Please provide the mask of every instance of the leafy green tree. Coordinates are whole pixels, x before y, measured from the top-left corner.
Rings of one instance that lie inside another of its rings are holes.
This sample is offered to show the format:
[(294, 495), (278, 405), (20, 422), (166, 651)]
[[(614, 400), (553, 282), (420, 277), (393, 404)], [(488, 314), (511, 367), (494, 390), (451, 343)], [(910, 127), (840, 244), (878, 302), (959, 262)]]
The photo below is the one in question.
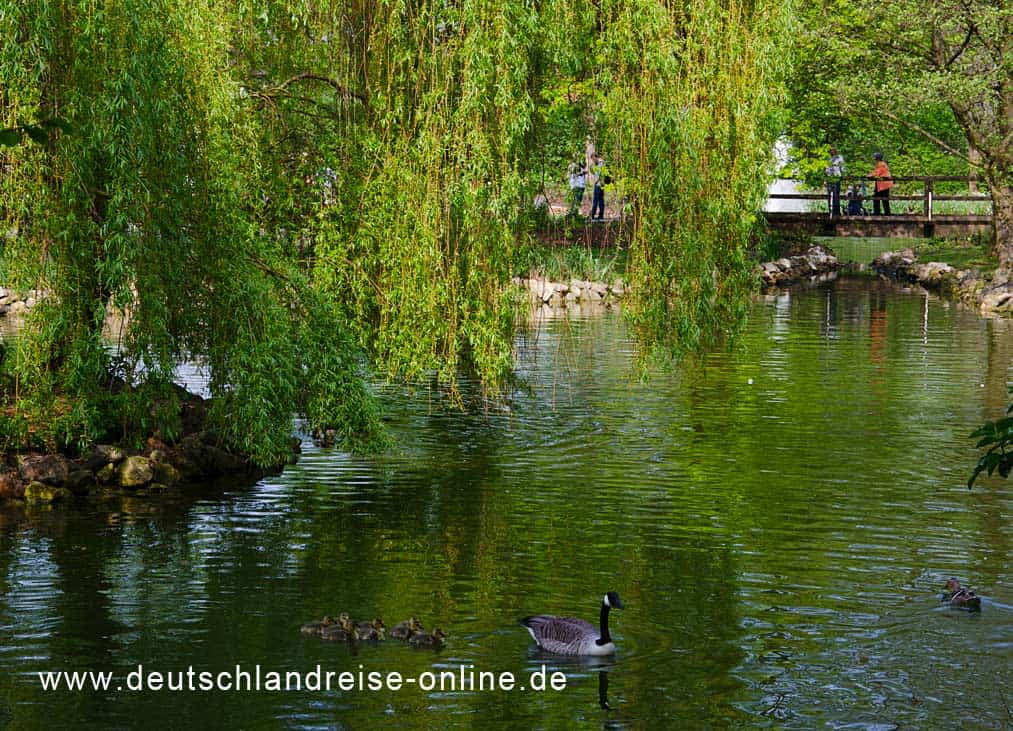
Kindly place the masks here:
[(673, 5), (662, 2), (627, 0), (611, 6), (612, 14), (604, 15), (598, 82), (607, 90), (604, 114), (609, 121), (609, 144), (616, 152), (618, 176), (625, 179), (635, 219), (628, 270), (635, 284), (630, 317), (642, 342), (661, 344), (665, 351), (678, 353), (714, 345), (735, 334), (746, 313), (746, 298), (755, 284), (745, 252), (756, 214), (763, 206), (783, 99), (784, 45), (791, 30), (791, 4), (763, 2), (715, 2), (699, 0)]
[(855, 136), (876, 143), (885, 129), (897, 128), (889, 137), (902, 142), (917, 134), (940, 149), (959, 166), (973, 166), (988, 189), (994, 206), (994, 253), (1003, 267), (1013, 267), (1013, 133), (1009, 111), (1013, 106), (1013, 7), (1004, 0), (945, 0), (928, 4), (911, 0), (891, 0), (870, 4), (827, 0), (800, 8), (805, 14), (801, 48), (799, 82), (794, 85), (796, 118), (795, 129), (810, 128), (810, 141), (821, 131), (829, 144)]
[[(312, 292), (297, 271), (289, 271), (276, 240), (257, 228), (260, 180), (256, 121), (230, 79), (228, 50), (237, 18), (234, 6), (185, 0), (122, 0), (100, 4), (70, 0), (41, 0), (31, 4), (5, 0), (0, 5), (0, 121), (60, 117), (72, 122), (72, 134), (56, 134), (42, 144), (6, 148), (0, 161), (6, 173), (0, 185), (4, 230), (15, 231), (5, 247), (5, 275), (15, 283), (47, 290), (51, 295), (32, 314), (9, 357), (16, 379), (12, 395), (18, 407), (49, 426), (57, 444), (80, 446), (116, 430), (136, 440), (156, 431), (171, 439), (180, 429), (177, 391), (170, 386), (181, 358), (194, 359), (206, 369), (213, 399), (210, 420), (225, 441), (268, 464), (285, 455), (293, 410), (302, 407), (316, 427), (342, 417), (345, 430), (367, 438), (377, 426), (352, 339), (325, 300)], [(132, 389), (120, 389), (110, 375), (114, 363), (102, 330), (112, 309), (126, 312), (125, 326), (116, 333), (118, 374)], [(353, 418), (344, 408), (352, 402), (359, 407)]]
[[(551, 0), (534, 3), (468, 1), (410, 6), (386, 1), (374, 7), (323, 3), (301, 17), (302, 34), (280, 32), (288, 16), (267, 16), (260, 34), (245, 50), (251, 70), (268, 69), (259, 96), (329, 118), (310, 155), (327, 174), (332, 199), (310, 224), (315, 281), (340, 301), (358, 339), (381, 369), (394, 377), (451, 379), (464, 367), (494, 388), (510, 370), (512, 308), (503, 293), (515, 242), (524, 239), (530, 202), (544, 183), (547, 168), (562, 170), (589, 136), (606, 155), (635, 215), (633, 274), (643, 295), (631, 309), (643, 342), (678, 350), (712, 344), (738, 327), (751, 280), (743, 249), (765, 187), (783, 57), (779, 50), (790, 16), (784, 4), (699, 1), (675, 9), (662, 2)], [(329, 81), (299, 86), (316, 101), (315, 108), (277, 93), (292, 78)], [(285, 59), (299, 59), (297, 65), (276, 73)], [(278, 150), (283, 139), (265, 145)]]
[[(606, 155), (635, 215), (631, 262), (636, 297), (630, 311), (643, 343), (675, 351), (711, 344), (737, 329), (751, 281), (744, 247), (763, 193), (772, 143), (789, 6), (772, 0), (695, 0), (676, 6), (661, 0), (464, 0), (432, 2), (321, 0), (42, 0), (34, 3), (0, 0), (0, 124), (13, 129), (27, 119), (67, 119), (73, 134), (57, 130), (41, 144), (3, 147), (0, 203), (5, 231), (16, 231), (5, 249), (5, 277), (52, 293), (34, 312), (12, 357), (18, 406), (58, 417), (60, 441), (84, 444), (116, 425), (126, 436), (178, 432), (172, 375), (182, 357), (204, 365), (214, 398), (211, 419), (226, 440), (268, 462), (281, 455), (293, 410), (349, 436), (373, 434), (377, 419), (361, 377), (366, 362), (390, 377), (448, 382), (468, 370), (494, 390), (511, 371), (514, 306), (507, 284), (514, 246), (529, 230), (531, 202), (546, 167), (591, 136)], [(111, 310), (127, 312), (114, 363), (102, 331)], [(109, 374), (113, 366), (132, 389), (120, 390)]]
[(977, 463), (968, 482), (968, 488), (972, 487), (979, 475), (984, 471), (989, 475), (997, 473), (1004, 478), (1008, 477), (1013, 470), (1013, 403), (1007, 410), (1005, 417), (992, 421), (988, 421), (972, 433), (970, 437), (979, 439), (976, 445), (978, 448), (989, 447)]

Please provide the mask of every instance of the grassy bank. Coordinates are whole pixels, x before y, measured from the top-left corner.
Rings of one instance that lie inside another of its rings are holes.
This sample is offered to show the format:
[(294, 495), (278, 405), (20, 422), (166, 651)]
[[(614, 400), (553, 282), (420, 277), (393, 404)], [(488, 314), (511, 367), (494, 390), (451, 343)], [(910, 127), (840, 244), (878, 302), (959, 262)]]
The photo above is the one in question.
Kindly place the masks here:
[(973, 237), (968, 239), (940, 239), (922, 240), (916, 245), (912, 247), (920, 261), (938, 261), (947, 263), (958, 269), (978, 269), (984, 271), (994, 271), (998, 266), (998, 260), (989, 254), (990, 243), (986, 238)]
[(625, 278), (627, 255), (627, 250), (618, 248), (605, 249), (580, 246), (548, 246), (537, 244), (531, 244), (517, 248), (514, 256), (513, 267), (513, 276), (526, 277), (538, 276), (555, 281), (566, 281), (574, 279), (603, 282), (611, 282), (618, 278)]

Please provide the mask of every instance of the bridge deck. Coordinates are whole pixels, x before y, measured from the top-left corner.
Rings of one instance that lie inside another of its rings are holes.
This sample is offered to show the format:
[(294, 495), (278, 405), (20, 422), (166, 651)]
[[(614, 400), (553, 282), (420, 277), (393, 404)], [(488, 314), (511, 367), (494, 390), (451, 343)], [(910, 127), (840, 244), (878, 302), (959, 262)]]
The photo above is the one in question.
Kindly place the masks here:
[[(956, 176), (895, 176), (891, 179), (902, 186), (908, 194), (900, 194), (896, 188), (890, 196), (890, 202), (919, 203), (920, 215), (900, 214), (889, 216), (842, 216), (831, 218), (826, 210), (814, 212), (799, 212), (799, 205), (804, 211), (813, 200), (829, 203), (827, 190), (806, 192), (779, 193), (771, 192), (768, 197), (768, 207), (774, 208), (787, 202), (795, 211), (767, 211), (763, 213), (771, 228), (776, 230), (806, 233), (811, 235), (901, 238), (943, 237), (964, 236), (991, 230), (992, 215), (970, 214), (936, 214), (934, 208), (939, 202), (970, 204), (970, 210), (991, 209), (991, 200), (989, 196), (971, 188), (972, 178)], [(841, 207), (848, 205), (846, 190), (861, 190), (861, 199), (867, 207), (873, 201), (866, 193), (874, 184), (871, 178), (850, 176), (835, 180), (841, 185)], [(967, 184), (967, 189), (944, 193), (935, 191), (945, 183), (951, 188), (953, 183)], [(779, 182), (791, 183), (798, 189), (804, 182), (785, 179)], [(919, 187), (920, 191), (909, 190)]]
[(991, 230), (992, 217), (987, 215), (935, 215), (931, 217), (920, 215), (864, 216), (843, 216), (831, 218), (824, 212), (799, 213), (795, 212), (763, 212), (771, 229), (823, 236), (874, 237), (897, 238), (922, 238), (966, 236)]

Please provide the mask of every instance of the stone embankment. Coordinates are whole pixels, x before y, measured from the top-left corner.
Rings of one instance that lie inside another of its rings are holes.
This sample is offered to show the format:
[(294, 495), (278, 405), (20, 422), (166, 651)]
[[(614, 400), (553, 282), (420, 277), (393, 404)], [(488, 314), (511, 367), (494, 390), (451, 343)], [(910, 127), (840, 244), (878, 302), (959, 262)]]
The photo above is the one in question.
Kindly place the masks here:
[(757, 268), (765, 286), (771, 287), (778, 286), (786, 286), (804, 281), (820, 281), (831, 278), (840, 267), (840, 263), (834, 255), (820, 245), (813, 245), (804, 254), (787, 257), (764, 263)]
[[(534, 276), (529, 278), (514, 277), (512, 283), (528, 291), (530, 302), (535, 306), (561, 307), (580, 304), (599, 304), (610, 305), (624, 298), (628, 291), (625, 281), (617, 277), (612, 283), (574, 279), (566, 281), (554, 281), (547, 278)], [(758, 266), (757, 272), (766, 286), (785, 286), (803, 281), (818, 281), (832, 277), (841, 265), (834, 255), (821, 246), (816, 245), (809, 248), (804, 254), (787, 257)]]
[(608, 305), (623, 298), (627, 291), (623, 279), (616, 279), (610, 284), (601, 282), (572, 279), (565, 282), (559, 282), (540, 277), (518, 278), (511, 280), (515, 285), (528, 290), (530, 302), (535, 306), (546, 305), (552, 307), (558, 307), (587, 303)]
[[(179, 443), (169, 446), (156, 439), (149, 439), (144, 450), (133, 451), (110, 445), (97, 445), (88, 454), (76, 459), (59, 454), (20, 454), (15, 457), (13, 465), (0, 470), (0, 500), (23, 500), (33, 503), (51, 503), (88, 495), (97, 491), (119, 490), (134, 493), (160, 493), (183, 484), (206, 482), (222, 476), (248, 475), (252, 480), (264, 474), (247, 459), (216, 446), (216, 437), (211, 431), (185, 436)], [(298, 451), (297, 439), (293, 441), (293, 450)]]
[(1013, 316), (1013, 273), (1007, 271), (983, 272), (973, 269), (959, 270), (944, 262), (919, 262), (911, 248), (906, 250), (882, 253), (871, 265), (874, 271), (899, 281), (918, 284), (928, 290), (955, 297), (979, 310), (983, 316)]
[(30, 290), (24, 293), (18, 293), (11, 289), (0, 287), (0, 315), (17, 315), (25, 313), (35, 307), (38, 302), (48, 296), (48, 292), (41, 290)]

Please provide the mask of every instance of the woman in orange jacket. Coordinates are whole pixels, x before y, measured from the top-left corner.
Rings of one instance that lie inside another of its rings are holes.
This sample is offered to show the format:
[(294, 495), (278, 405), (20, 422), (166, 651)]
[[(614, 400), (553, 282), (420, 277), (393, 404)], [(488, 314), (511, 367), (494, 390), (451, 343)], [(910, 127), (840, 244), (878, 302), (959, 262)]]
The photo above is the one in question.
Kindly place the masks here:
[(883, 215), (891, 215), (889, 199), (890, 189), (894, 185), (888, 165), (887, 165), (881, 152), (877, 152), (873, 154), (876, 162), (874, 169), (869, 176), (875, 179), (873, 201), (874, 215), (881, 215), (881, 202)]

